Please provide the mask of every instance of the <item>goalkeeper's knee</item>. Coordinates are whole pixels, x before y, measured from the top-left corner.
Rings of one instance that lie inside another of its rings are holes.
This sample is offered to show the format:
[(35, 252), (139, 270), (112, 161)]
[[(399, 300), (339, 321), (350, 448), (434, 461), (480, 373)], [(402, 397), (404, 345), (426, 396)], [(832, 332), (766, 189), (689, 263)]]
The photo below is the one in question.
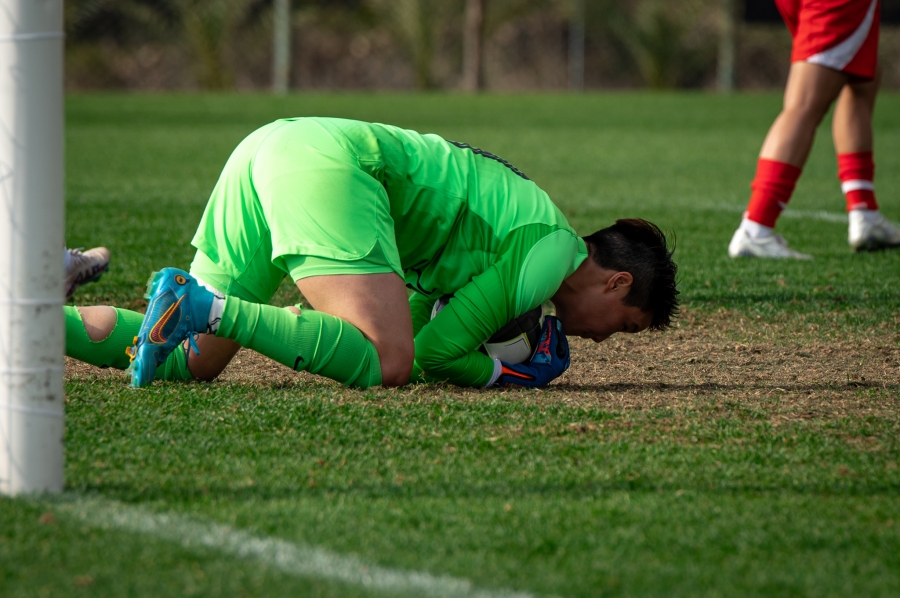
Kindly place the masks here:
[(414, 342), (410, 338), (408, 342), (403, 342), (400, 346), (380, 347), (376, 346), (379, 358), (383, 386), (401, 386), (409, 383), (415, 356)]

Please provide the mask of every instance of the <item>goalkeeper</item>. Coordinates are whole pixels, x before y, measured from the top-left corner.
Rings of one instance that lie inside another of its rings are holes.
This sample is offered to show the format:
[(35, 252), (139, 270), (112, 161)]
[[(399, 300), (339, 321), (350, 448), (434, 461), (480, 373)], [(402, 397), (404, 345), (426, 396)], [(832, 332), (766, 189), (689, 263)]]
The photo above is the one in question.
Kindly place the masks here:
[[(660, 229), (643, 220), (623, 220), (582, 240), (544, 191), (506, 161), (480, 149), (392, 126), (329, 118), (296, 118), (276, 121), (253, 132), (232, 153), (211, 196), (191, 245), (198, 249), (189, 273), (167, 267), (150, 282), (147, 315), (104, 306), (66, 309), (66, 355), (100, 366), (131, 368), (132, 386), (145, 387), (154, 380), (213, 380), (243, 345), (296, 370), (306, 370), (355, 387), (394, 386), (427, 379), (477, 387), (499, 385), (544, 386), (562, 373), (570, 362), (564, 333), (600, 341), (614, 333), (666, 328), (677, 311), (676, 268)], [(476, 349), (506, 322), (550, 300), (554, 302), (557, 318), (546, 317), (540, 346), (530, 362), (504, 365)], [(267, 305), (284, 277), (289, 275), (313, 309), (281, 308)], [(448, 306), (431, 320), (431, 309), (438, 297), (453, 294)]]

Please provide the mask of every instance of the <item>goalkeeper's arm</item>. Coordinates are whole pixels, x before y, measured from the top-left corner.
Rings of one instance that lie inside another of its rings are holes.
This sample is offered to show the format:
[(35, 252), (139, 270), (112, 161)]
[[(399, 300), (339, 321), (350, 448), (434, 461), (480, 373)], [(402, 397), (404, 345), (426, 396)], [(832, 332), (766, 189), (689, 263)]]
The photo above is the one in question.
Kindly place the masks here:
[(504, 295), (504, 282), (496, 264), (454, 294), (445, 308), (432, 320), (423, 326), (415, 337), (416, 361), (413, 372), (420, 372), (425, 381), (446, 381), (463, 386), (484, 386), (493, 378), (495, 367), (493, 359), (477, 350), (481, 343), (511, 318), (507, 299)]
[[(416, 360), (414, 374), (427, 381), (446, 381), (463, 386), (483, 387), (497, 378), (500, 369), (493, 359), (477, 350), (482, 343), (511, 319), (539, 305), (552, 296), (565, 278), (576, 268), (575, 257), (578, 252), (577, 236), (567, 230), (558, 230), (545, 225), (532, 225), (516, 230), (507, 237), (495, 263), (456, 292), (445, 308), (431, 321), (423, 325), (415, 336)], [(417, 303), (423, 300), (412, 298), (411, 302)], [(413, 313), (422, 308), (414, 306)]]

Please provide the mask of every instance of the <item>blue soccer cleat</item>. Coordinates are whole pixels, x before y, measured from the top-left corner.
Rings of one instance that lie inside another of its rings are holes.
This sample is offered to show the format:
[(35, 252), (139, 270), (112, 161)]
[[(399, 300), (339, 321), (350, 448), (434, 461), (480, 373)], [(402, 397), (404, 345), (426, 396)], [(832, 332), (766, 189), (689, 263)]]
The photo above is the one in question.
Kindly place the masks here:
[(165, 362), (170, 353), (188, 340), (191, 349), (199, 355), (195, 340), (196, 335), (207, 331), (209, 315), (215, 296), (186, 272), (173, 268), (165, 268), (151, 276), (146, 297), (150, 301), (138, 335), (134, 340), (134, 345), (128, 353), (131, 358), (131, 387), (139, 388), (149, 386), (154, 379), (156, 368)]

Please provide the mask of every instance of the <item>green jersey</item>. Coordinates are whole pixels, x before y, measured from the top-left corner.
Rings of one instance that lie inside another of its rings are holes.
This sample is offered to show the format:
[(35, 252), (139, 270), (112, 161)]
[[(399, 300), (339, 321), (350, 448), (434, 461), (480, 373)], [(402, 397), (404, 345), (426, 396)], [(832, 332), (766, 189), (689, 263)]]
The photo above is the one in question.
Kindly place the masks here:
[[(296, 280), (306, 276), (341, 273), (396, 272), (413, 292), (410, 298), (415, 334), (417, 374), (423, 370), (425, 378), (479, 387), (492, 379), (496, 364), (476, 348), (504, 323), (546, 301), (587, 256), (586, 246), (545, 192), (514, 167), (493, 154), (463, 144), (390, 126), (330, 118), (305, 118), (277, 121), (253, 133), (235, 150), (215, 191), (193, 244), (254, 298), (268, 301), (274, 291), (273, 282), (288, 273)], [(432, 321), (429, 316), (435, 300), (449, 293), (455, 298)], [(225, 229), (239, 225), (240, 232)]]

